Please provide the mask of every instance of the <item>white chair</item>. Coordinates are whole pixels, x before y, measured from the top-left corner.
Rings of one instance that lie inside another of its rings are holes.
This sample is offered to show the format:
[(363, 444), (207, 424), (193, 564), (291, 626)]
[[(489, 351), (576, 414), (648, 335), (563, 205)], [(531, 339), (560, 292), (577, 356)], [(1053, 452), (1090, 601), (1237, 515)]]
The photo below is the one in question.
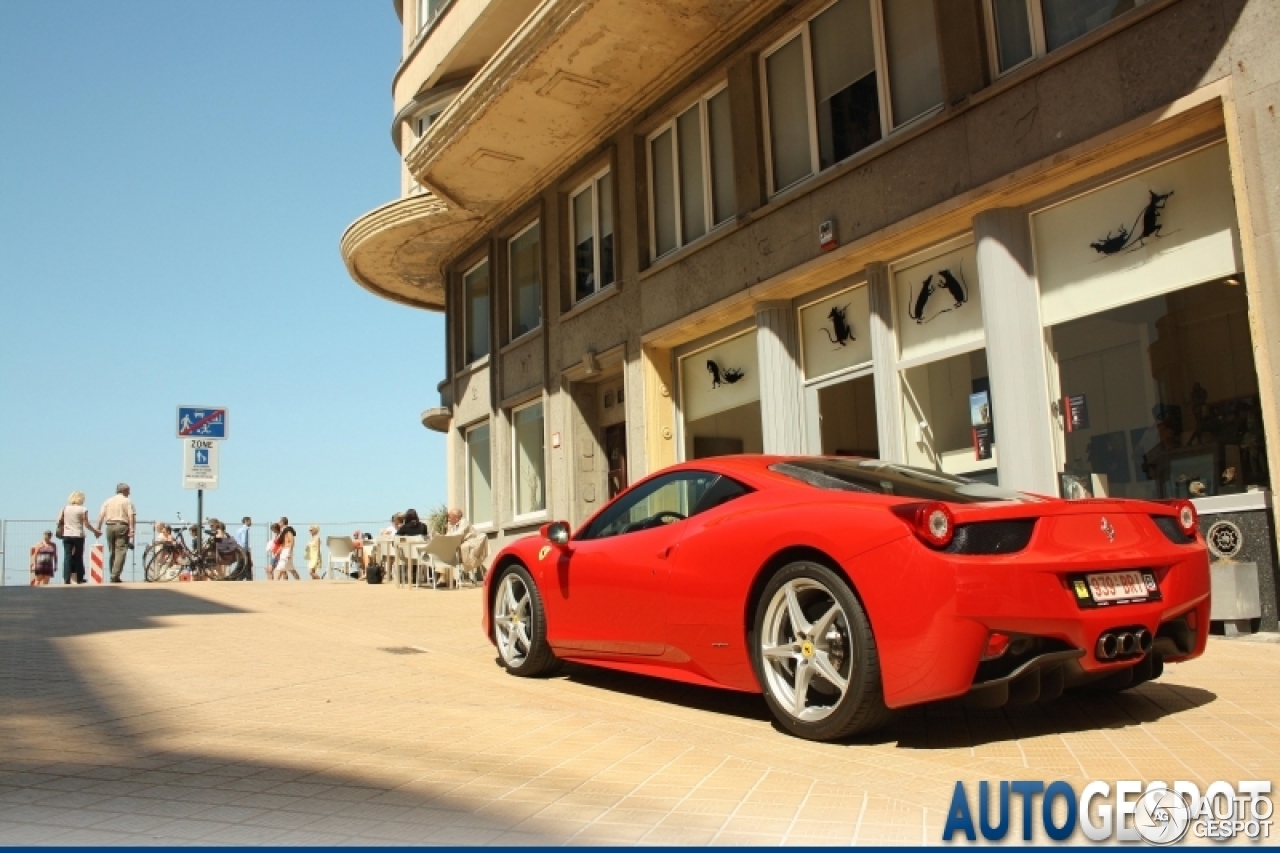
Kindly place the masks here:
[(423, 554), (429, 563), (434, 583), (438, 587), (442, 579), (446, 586), (459, 587), (463, 573), (462, 562), (459, 549), (463, 539), (462, 535), (437, 535), (427, 542)]
[(413, 536), (396, 536), (394, 541), (396, 557), (396, 587), (411, 585), (417, 580), (414, 572), (420, 568), (418, 546), (426, 544), (426, 537), (419, 535)]
[(325, 577), (330, 580), (337, 579), (337, 570), (341, 570), (343, 579), (349, 579), (352, 570), (354, 547), (351, 538), (340, 536), (331, 536), (326, 538), (326, 543), (328, 550), (328, 566), (326, 570)]

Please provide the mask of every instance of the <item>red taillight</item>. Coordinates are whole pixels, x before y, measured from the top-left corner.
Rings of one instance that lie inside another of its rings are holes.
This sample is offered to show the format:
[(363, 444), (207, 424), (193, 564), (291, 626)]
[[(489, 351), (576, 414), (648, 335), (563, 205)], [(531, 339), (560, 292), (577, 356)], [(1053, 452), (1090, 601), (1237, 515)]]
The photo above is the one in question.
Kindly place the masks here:
[(982, 660), (992, 660), (1001, 657), (1008, 649), (1011, 639), (1009, 635), (1001, 632), (992, 632), (989, 636), (983, 653)]
[(1188, 500), (1172, 500), (1163, 502), (1173, 508), (1178, 526), (1182, 533), (1189, 538), (1195, 538), (1198, 532), (1198, 514), (1192, 502)]
[(901, 505), (893, 509), (894, 513), (905, 520), (919, 539), (931, 547), (940, 549), (946, 547), (953, 538), (955, 525), (953, 515), (947, 506), (940, 502)]

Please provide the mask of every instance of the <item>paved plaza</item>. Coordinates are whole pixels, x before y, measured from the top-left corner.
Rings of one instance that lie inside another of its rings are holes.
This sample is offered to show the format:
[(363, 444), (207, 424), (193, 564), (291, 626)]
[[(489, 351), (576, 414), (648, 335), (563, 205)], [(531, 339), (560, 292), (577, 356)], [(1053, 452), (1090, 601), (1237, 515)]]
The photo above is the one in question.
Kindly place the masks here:
[(1065, 779), (1079, 792), (1089, 780), (1145, 779), (1194, 780), (1280, 779), (1280, 643), (1213, 639), (1202, 660), (1168, 668), (1162, 680), (1118, 697), (1070, 696), (1059, 702), (1001, 711), (973, 711), (950, 703), (912, 710), (876, 736), (835, 746), (798, 741), (774, 729), (759, 698), (570, 666), (547, 680), (519, 680), (504, 674), (479, 629), (480, 590), (436, 591), (308, 582), (0, 589), (0, 844), (761, 844), (938, 843), (956, 780)]

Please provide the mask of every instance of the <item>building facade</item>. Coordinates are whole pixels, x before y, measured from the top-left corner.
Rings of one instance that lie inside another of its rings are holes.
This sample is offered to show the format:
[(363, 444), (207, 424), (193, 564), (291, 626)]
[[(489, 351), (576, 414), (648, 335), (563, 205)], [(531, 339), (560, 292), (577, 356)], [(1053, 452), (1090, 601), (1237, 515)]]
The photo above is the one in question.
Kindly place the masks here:
[(559, 517), (578, 524), (629, 482), (677, 461), (733, 452), (867, 454), (1046, 494), (1195, 499), (1206, 523), (1230, 519), (1256, 565), (1261, 626), (1275, 628), (1275, 533), (1269, 497), (1280, 446), (1280, 62), (1270, 44), (1280, 33), (1280, 5), (1264, 0), (546, 0), (407, 0), (396, 7), (405, 25), (404, 59), (395, 77), (392, 135), (404, 161), (403, 196), (355, 221), (341, 240), (352, 278), (382, 297), (446, 314), (447, 373), (423, 424), (448, 434), (449, 498), (500, 543)]

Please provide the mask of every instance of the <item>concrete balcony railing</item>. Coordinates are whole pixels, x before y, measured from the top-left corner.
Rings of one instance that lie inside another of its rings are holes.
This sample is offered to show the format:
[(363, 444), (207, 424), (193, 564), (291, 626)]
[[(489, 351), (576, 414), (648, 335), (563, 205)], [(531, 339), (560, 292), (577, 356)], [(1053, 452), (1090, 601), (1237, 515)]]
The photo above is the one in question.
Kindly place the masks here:
[(444, 284), (438, 261), (441, 252), (452, 246), (458, 237), (469, 229), (470, 214), (452, 207), (429, 191), (395, 201), (371, 211), (350, 225), (341, 239), (340, 250), (349, 273), (356, 282), (374, 294), (409, 306), (441, 311), (445, 308)]
[(453, 399), (451, 384), (449, 380), (444, 380), (437, 385), (440, 396), (440, 405), (423, 411), (421, 415), (421, 421), (424, 427), (437, 432), (446, 433), (450, 428)]

